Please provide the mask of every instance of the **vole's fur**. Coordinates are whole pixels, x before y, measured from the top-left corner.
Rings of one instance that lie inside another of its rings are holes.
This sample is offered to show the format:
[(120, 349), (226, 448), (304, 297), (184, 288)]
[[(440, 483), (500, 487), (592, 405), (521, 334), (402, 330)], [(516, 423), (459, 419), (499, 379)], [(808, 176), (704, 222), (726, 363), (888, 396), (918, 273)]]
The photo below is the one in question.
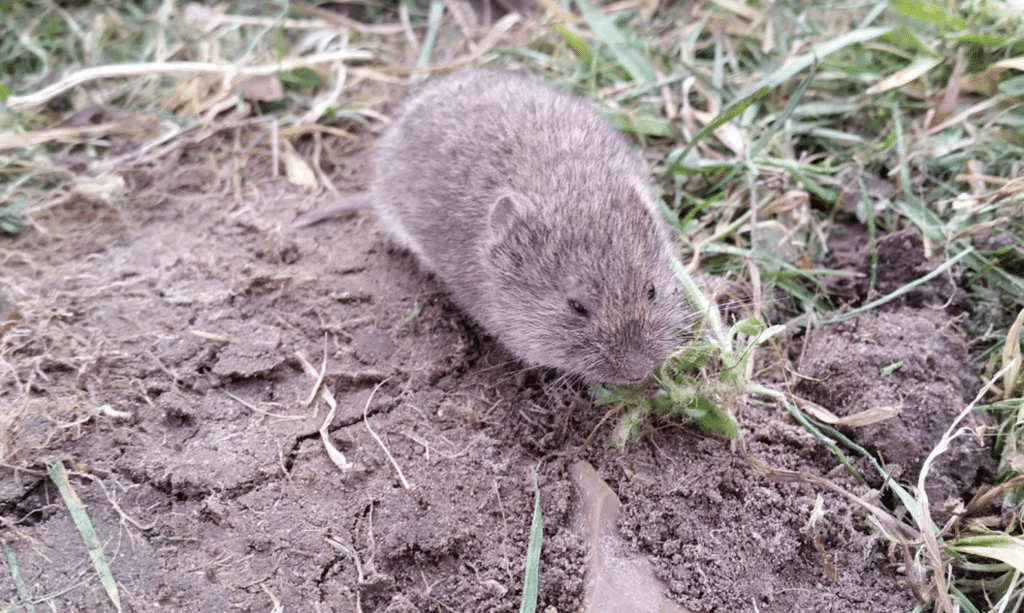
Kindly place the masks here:
[(468, 70), (426, 82), (398, 107), (394, 120), (381, 139), (373, 159), (370, 191), (299, 219), (302, 226), (341, 212), (372, 207), (383, 231), (393, 244), (410, 252), (446, 286), (455, 302), (525, 364), (554, 367), (591, 381), (630, 383), (642, 380), (678, 345), (687, 316), (668, 262), (674, 246), (652, 196), (644, 164), (620, 134), (607, 124), (591, 102), (563, 93), (528, 76), (511, 72)]

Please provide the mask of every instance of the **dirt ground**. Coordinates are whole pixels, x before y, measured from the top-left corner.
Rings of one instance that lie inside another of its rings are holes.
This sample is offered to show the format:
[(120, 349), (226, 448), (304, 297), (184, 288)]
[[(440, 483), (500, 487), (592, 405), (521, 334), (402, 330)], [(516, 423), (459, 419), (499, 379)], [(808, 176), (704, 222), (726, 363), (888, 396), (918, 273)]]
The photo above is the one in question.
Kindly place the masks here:
[[(196, 186), (150, 204), (112, 207), (79, 200), (49, 212), (16, 237), (0, 237), (3, 267), (0, 295), (23, 319), (0, 339), (0, 404), (7, 413), (0, 484), (0, 531), (37, 606), (63, 611), (112, 610), (67, 510), (45, 472), (45, 462), (64, 462), (99, 534), (126, 611), (518, 611), (534, 493), (531, 469), (537, 469), (544, 521), (539, 610), (755, 612), (836, 611), (908, 612), (916, 605), (899, 552), (869, 519), (840, 495), (815, 486), (767, 479), (727, 441), (690, 427), (654, 427), (622, 452), (605, 444), (611, 428), (583, 390), (555, 386), (552, 373), (524, 371), (450, 306), (442, 289), (408, 258), (386, 250), (371, 217), (361, 214), (296, 231), (289, 225), (296, 215), (322, 203), (282, 180), (253, 181), (232, 198), (199, 197), (202, 176)], [(899, 408), (896, 418), (847, 433), (912, 481), (926, 453), (979, 386), (949, 298), (955, 278), (931, 294), (782, 341), (803, 379), (796, 392), (841, 416), (879, 404)], [(583, 604), (596, 582), (585, 580), (583, 565), (596, 537), (579, 527), (579, 496), (571, 470), (580, 459), (589, 462), (622, 503), (606, 534), (620, 561), (646, 560), (671, 605)], [(749, 455), (770, 467), (822, 475), (860, 497), (881, 483), (856, 484), (835, 458), (777, 406), (751, 401), (734, 408)], [(976, 476), (990, 470), (988, 456), (973, 440), (963, 440), (940, 471), (932, 501), (971, 495)], [(316, 379), (304, 370), (300, 354), (323, 374), (339, 405), (328, 435), (352, 466), (344, 470), (332, 463), (318, 434), (329, 408), (322, 398), (306, 406)], [(853, 228), (832, 248), (833, 266), (865, 267), (864, 237)], [(19, 595), (6, 571), (0, 593), (3, 610), (21, 610)], [(911, 260), (920, 252), (920, 242), (901, 234), (888, 247)], [(885, 267), (885, 277), (917, 278), (929, 263)], [(850, 303), (864, 302), (866, 287), (848, 284)], [(898, 361), (903, 366), (883, 377), (879, 370)], [(596, 427), (594, 442), (577, 453)]]

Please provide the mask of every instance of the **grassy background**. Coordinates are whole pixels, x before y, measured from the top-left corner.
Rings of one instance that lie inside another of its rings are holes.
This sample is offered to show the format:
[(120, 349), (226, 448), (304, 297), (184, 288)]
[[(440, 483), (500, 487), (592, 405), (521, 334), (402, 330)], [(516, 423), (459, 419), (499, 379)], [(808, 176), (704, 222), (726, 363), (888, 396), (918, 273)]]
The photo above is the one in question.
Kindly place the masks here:
[[(0, 233), (15, 234), (30, 224), (46, 230), (46, 210), (90, 201), (117, 208), (158, 200), (181, 183), (155, 181), (198, 159), (217, 170), (200, 191), (234, 193), (262, 172), (282, 173), (299, 189), (335, 189), (321, 157), (327, 141), (377, 131), (392, 90), (469, 63), (522, 68), (599, 102), (610, 122), (631, 135), (642, 148), (664, 199), (666, 217), (679, 231), (682, 261), (747, 286), (749, 314), (767, 324), (822, 323), (842, 302), (821, 279), (836, 272), (818, 269), (828, 235), (838, 222), (864, 224), (872, 237), (911, 227), (921, 231), (927, 253), (965, 271), (969, 317), (962, 322), (987, 391), (978, 410), (990, 410), (999, 423), (987, 433), (1000, 462), (997, 480), (978, 493), (1015, 511), (1023, 501), (1021, 344), (1024, 300), (1024, 7), (1020, 2), (739, 2), (598, 2), (541, 0), (530, 18), (512, 14), (484, 19), (460, 2), (353, 2), (346, 15), (308, 5), (235, 2), (220, 5), (0, 2), (0, 198)], [(956, 518), (950, 525), (936, 526), (926, 517), (903, 519), (899, 509), (886, 509), (894, 521), (917, 521), (915, 573), (930, 586), (935, 611), (1021, 611), (1024, 550), (1019, 515)], [(705, 353), (737, 357), (733, 391), (765, 395), (798, 412), (787, 395), (760, 382), (746, 348), (780, 341), (767, 325), (727, 321), (708, 326)], [(17, 320), (17, 310), (0, 302), (0, 334)], [(695, 383), (666, 376), (661, 385), (670, 392)], [(902, 489), (908, 507), (914, 503), (913, 488)], [(3, 462), (16, 441), (4, 441)]]

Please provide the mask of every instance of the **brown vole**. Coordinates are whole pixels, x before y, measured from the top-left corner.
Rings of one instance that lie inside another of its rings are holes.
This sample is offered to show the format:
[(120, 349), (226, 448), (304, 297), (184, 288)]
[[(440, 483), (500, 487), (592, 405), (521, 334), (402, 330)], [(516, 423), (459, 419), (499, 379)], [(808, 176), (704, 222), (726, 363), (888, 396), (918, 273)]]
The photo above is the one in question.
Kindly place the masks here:
[(622, 135), (605, 122), (592, 102), (560, 92), (523, 73), (466, 70), (429, 81), (403, 101), (374, 153), (370, 191), (300, 217), (295, 225), (307, 225), (346, 211), (372, 208), (386, 237), (396, 246), (412, 253), (423, 267), (445, 284), (456, 304), (527, 365), (554, 367), (589, 381), (628, 384), (643, 380), (677, 345), (688, 316), (668, 263), (674, 245), (651, 194), (645, 166)]

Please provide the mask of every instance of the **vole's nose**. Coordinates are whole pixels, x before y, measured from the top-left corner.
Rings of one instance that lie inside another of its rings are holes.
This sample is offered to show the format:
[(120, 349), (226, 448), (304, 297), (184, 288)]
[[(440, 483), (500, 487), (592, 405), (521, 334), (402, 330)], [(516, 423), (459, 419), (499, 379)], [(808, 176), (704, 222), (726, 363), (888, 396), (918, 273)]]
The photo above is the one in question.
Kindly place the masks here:
[(603, 382), (622, 385), (630, 385), (644, 381), (652, 372), (656, 364), (647, 356), (635, 351), (630, 351), (619, 355), (617, 359), (608, 362)]

